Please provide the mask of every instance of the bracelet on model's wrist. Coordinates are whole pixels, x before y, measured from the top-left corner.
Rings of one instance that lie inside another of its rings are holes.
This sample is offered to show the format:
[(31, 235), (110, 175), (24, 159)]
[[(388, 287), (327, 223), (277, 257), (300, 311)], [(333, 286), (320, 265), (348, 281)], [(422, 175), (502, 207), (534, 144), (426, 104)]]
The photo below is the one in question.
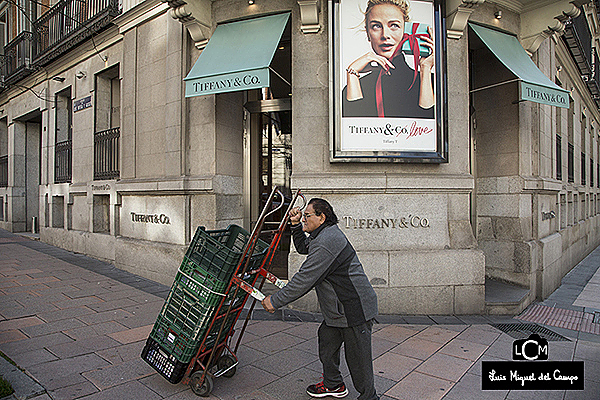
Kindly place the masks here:
[(359, 73), (355, 70), (350, 67), (349, 66), (346, 70), (346, 72), (352, 75), (355, 75), (356, 77), (360, 77)]

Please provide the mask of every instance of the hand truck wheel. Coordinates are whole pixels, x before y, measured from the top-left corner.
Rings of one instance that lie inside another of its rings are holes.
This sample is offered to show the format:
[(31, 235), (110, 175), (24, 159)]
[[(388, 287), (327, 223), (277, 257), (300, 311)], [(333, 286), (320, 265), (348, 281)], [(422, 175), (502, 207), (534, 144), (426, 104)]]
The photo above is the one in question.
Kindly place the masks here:
[(199, 396), (206, 397), (211, 393), (214, 384), (212, 378), (206, 373), (203, 381), (201, 381), (202, 377), (204, 371), (200, 370), (191, 374), (190, 381), (189, 385), (194, 394)]
[(236, 372), (236, 367), (235, 365), (237, 361), (232, 355), (227, 354), (220, 357), (217, 362), (217, 366), (219, 371), (228, 370), (226, 369), (231, 368), (226, 372), (221, 375), (227, 378), (230, 378), (234, 376)]

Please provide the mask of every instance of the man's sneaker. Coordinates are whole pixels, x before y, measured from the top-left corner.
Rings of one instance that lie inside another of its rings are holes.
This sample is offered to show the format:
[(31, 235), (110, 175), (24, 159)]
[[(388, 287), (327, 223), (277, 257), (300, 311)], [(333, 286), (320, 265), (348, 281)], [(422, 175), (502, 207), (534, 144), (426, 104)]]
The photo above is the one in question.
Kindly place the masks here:
[(343, 383), (342, 383), (333, 389), (329, 389), (324, 386), (324, 381), (314, 385), (310, 385), (307, 389), (307, 392), (310, 396), (319, 398), (329, 396), (340, 398), (347, 396), (349, 392)]

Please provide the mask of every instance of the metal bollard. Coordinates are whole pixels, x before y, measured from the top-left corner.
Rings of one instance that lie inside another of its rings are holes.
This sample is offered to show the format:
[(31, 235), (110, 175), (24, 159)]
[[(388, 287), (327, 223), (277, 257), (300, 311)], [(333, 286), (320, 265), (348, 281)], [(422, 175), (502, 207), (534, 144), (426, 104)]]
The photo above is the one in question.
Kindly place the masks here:
[(38, 231), (37, 227), (38, 217), (34, 216), (32, 218), (31, 232), (32, 234), (36, 234)]

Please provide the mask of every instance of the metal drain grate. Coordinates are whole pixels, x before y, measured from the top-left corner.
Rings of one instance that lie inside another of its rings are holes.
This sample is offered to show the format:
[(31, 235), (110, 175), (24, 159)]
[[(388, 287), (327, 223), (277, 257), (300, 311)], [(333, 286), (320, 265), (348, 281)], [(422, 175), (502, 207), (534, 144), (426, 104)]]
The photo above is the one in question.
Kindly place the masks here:
[(549, 341), (571, 341), (571, 340), (557, 333), (537, 324), (527, 323), (506, 323), (502, 324), (490, 324), (505, 333), (516, 339), (526, 339), (532, 334), (537, 334), (541, 337)]

